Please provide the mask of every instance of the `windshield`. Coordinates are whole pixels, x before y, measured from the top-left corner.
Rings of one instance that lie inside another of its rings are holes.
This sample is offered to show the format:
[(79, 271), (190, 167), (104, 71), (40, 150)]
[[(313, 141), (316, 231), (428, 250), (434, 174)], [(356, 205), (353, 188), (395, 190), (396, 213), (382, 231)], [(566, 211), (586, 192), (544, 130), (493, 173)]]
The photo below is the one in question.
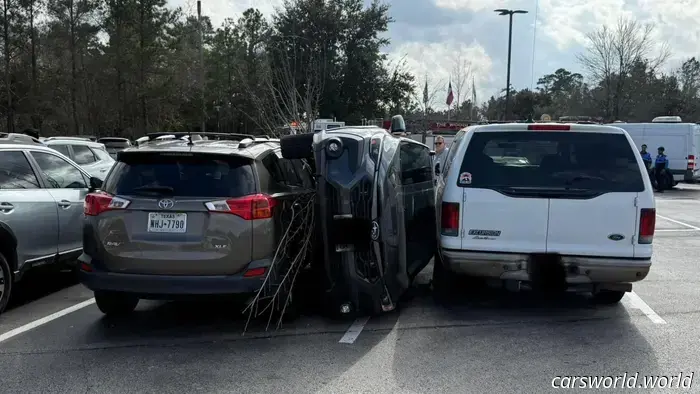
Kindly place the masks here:
[(119, 161), (106, 181), (104, 190), (113, 195), (132, 195), (165, 194), (180, 197), (238, 197), (255, 193), (255, 183), (250, 160), (242, 158), (209, 158), (205, 156), (183, 157), (163, 156), (142, 154), (127, 156), (126, 161)]
[(624, 135), (587, 132), (476, 132), (469, 142), (465, 156), (460, 168), (460, 174), (467, 173), (471, 174), (471, 183), (458, 181), (459, 187), (497, 189), (501, 188), (582, 189), (600, 192), (639, 192), (644, 190), (642, 174), (638, 165), (635, 152)]

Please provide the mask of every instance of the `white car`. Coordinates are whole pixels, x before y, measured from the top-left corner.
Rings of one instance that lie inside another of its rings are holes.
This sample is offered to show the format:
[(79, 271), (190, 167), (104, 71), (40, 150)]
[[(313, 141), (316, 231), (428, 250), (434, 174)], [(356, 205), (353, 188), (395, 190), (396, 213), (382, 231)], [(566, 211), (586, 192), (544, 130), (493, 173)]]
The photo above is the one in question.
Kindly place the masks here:
[(597, 303), (616, 304), (632, 287), (632, 283), (644, 279), (650, 271), (656, 212), (652, 185), (631, 137), (622, 129), (610, 125), (549, 124), (499, 124), (472, 126), (460, 131), (451, 146), (437, 190), (440, 246), (435, 261), (433, 280), (436, 296), (448, 294), (457, 272), (471, 277), (499, 280), (509, 287), (592, 292)]
[(104, 144), (91, 141), (89, 139), (76, 137), (48, 137), (42, 142), (47, 146), (63, 154), (71, 159), (92, 176), (104, 180), (109, 171), (115, 163), (115, 160), (109, 155)]

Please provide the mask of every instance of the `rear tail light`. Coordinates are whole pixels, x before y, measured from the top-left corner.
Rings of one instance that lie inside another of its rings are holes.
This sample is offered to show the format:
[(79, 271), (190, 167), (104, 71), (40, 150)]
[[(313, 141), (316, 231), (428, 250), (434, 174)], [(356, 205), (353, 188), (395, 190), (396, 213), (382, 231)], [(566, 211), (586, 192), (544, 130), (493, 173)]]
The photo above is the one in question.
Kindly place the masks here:
[(458, 236), (459, 232), (459, 219), (460, 203), (443, 202), (441, 212), (441, 234), (448, 236)]
[(262, 194), (257, 194), (243, 197), (214, 201), (205, 203), (206, 208), (211, 212), (224, 213), (232, 214), (240, 217), (246, 220), (251, 220), (272, 218), (273, 214), (272, 210), (277, 205), (277, 201), (272, 197)]
[(266, 269), (263, 267), (258, 267), (260, 268), (255, 268), (249, 269), (245, 272), (243, 276), (246, 277), (258, 277), (262, 276), (266, 273)]
[(650, 244), (652, 243), (655, 230), (656, 213), (654, 208), (642, 208), (640, 214), (640, 218), (639, 237), (638, 244)]
[(694, 170), (695, 168), (695, 156), (693, 155), (689, 155), (687, 159), (687, 169), (690, 170)]
[(88, 216), (97, 216), (106, 211), (126, 209), (131, 202), (128, 200), (108, 194), (104, 192), (96, 192), (87, 194), (84, 201), (84, 214)]
[(554, 124), (530, 124), (532, 125), (528, 125), (528, 130), (533, 131), (566, 131), (570, 130), (570, 125)]

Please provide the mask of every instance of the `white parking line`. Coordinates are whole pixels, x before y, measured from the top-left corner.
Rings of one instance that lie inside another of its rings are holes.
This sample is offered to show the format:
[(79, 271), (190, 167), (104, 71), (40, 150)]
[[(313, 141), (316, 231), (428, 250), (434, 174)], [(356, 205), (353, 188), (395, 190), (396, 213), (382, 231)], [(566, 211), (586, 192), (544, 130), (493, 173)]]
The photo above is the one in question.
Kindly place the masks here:
[(52, 314), (36, 320), (0, 335), (0, 343), (8, 340), (16, 336), (31, 330), (66, 315), (86, 307), (95, 303), (95, 299), (92, 298), (72, 306), (64, 309)]
[(697, 227), (680, 221), (673, 219), (660, 215), (657, 214), (657, 217), (661, 218), (668, 221), (678, 224), (697, 231), (700, 231), (700, 227)]
[(667, 324), (667, 322), (657, 314), (653, 310), (649, 305), (645, 302), (634, 292), (629, 292), (625, 295), (625, 299), (627, 300), (630, 307), (641, 310), (653, 323), (658, 324)]
[(343, 343), (350, 344), (354, 343), (357, 338), (360, 334), (367, 323), (370, 317), (363, 317), (355, 320), (348, 329), (344, 335), (340, 340), (339, 343)]

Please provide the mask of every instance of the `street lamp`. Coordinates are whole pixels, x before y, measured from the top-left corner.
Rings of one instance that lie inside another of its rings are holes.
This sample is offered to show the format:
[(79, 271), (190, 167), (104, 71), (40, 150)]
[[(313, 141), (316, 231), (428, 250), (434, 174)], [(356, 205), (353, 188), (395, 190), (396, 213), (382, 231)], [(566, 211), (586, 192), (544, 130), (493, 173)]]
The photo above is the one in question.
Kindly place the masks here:
[(510, 112), (510, 79), (511, 61), (512, 39), (513, 14), (525, 14), (529, 11), (521, 10), (497, 9), (493, 11), (498, 13), (502, 16), (509, 15), (509, 32), (508, 49), (507, 72), (506, 98), (505, 107), (505, 115), (504, 117), (506, 121)]

